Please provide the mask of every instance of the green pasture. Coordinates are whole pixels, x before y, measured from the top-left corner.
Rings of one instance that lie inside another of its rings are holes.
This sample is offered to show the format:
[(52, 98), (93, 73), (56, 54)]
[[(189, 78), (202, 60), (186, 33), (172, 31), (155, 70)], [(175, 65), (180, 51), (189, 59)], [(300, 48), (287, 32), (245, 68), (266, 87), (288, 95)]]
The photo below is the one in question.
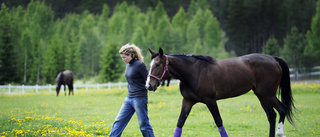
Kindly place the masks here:
[[(1, 94), (0, 97), (0, 136), (107, 136), (110, 131), (115, 118), (126, 95), (126, 88), (120, 90), (116, 88), (109, 90), (105, 89), (84, 91), (76, 91), (74, 96), (63, 96), (56, 97), (54, 92), (29, 93), (10, 95)], [(258, 100), (252, 92), (250, 92), (239, 97), (228, 99), (218, 101), (220, 112), (224, 122), (225, 127), (229, 136), (234, 137), (261, 136), (268, 136), (269, 125), (265, 114)], [(292, 85), (296, 109), (295, 113), (296, 119), (296, 126), (293, 126), (286, 122), (284, 128), (285, 135), (289, 137), (312, 136), (320, 136), (320, 83), (294, 83)], [(182, 99), (177, 84), (169, 87), (161, 87), (157, 92), (149, 92), (149, 114), (150, 122), (154, 130), (155, 135), (159, 137), (167, 137), (172, 136), (180, 113), (181, 101)], [(191, 137), (198, 136), (202, 137), (213, 136), (219, 136), (218, 130), (210, 113), (204, 104), (199, 103), (194, 106), (183, 128), (182, 136), (187, 137)], [(122, 136), (142, 136), (139, 129), (136, 116), (134, 116), (124, 131)]]

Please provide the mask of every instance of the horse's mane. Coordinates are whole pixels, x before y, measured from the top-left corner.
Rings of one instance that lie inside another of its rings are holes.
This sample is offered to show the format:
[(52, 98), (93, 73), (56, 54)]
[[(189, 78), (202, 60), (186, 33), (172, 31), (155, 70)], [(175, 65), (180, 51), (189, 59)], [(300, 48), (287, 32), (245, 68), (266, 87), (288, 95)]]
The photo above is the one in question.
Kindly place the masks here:
[(191, 57), (196, 59), (199, 60), (203, 61), (210, 64), (216, 64), (216, 59), (212, 58), (214, 57), (208, 56), (195, 54), (195, 55), (180, 54), (170, 54), (170, 55), (182, 58), (189, 58)]
[(199, 55), (193, 55), (191, 56), (197, 59), (205, 61), (209, 63), (214, 64), (216, 63), (216, 61), (213, 57), (209, 56)]

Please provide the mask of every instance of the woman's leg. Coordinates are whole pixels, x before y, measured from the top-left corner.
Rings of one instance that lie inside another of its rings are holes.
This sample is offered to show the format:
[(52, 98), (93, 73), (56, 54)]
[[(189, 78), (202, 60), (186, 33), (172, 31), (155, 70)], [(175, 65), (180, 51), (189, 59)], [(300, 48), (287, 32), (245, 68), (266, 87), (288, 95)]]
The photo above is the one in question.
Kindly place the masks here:
[(154, 137), (154, 135), (153, 130), (149, 121), (148, 114), (148, 110), (147, 106), (148, 102), (148, 97), (135, 97), (133, 101), (133, 106), (136, 112), (139, 123), (140, 129), (144, 137)]
[(126, 97), (118, 114), (116, 118), (111, 131), (109, 135), (111, 137), (120, 137), (124, 129), (130, 120), (134, 113), (135, 112), (130, 100), (131, 100), (130, 98)]

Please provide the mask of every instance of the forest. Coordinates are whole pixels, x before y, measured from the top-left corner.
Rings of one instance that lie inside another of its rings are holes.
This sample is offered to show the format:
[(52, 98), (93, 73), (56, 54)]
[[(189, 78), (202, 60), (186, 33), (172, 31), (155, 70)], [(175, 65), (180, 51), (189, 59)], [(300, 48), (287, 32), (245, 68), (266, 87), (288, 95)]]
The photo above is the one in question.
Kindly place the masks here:
[(178, 0), (174, 1), (166, 0), (36, 0), (1, 0), (0, 19), (0, 85), (7, 84), (24, 84), (28, 85), (41, 84), (55, 84), (57, 74), (66, 69), (74, 71), (76, 79), (88, 80), (94, 78), (99, 82), (111, 82), (124, 81), (125, 64), (121, 60), (118, 51), (120, 47), (128, 43), (133, 43), (141, 48), (147, 67), (150, 60), (148, 48), (157, 51), (160, 46), (167, 53), (201, 54), (221, 59), (244, 55), (251, 53), (262, 53), (280, 57), (286, 60), (291, 68), (308, 68), (320, 65), (320, 0)]

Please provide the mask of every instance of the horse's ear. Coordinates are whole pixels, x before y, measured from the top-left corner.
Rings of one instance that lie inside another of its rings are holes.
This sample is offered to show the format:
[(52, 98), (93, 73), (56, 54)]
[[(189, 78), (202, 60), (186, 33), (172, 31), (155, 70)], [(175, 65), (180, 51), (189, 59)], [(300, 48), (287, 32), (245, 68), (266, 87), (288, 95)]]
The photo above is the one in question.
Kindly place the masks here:
[(151, 55), (155, 54), (149, 47), (148, 49), (151, 54)]
[(159, 51), (160, 56), (163, 56), (163, 51), (161, 47), (160, 46)]

